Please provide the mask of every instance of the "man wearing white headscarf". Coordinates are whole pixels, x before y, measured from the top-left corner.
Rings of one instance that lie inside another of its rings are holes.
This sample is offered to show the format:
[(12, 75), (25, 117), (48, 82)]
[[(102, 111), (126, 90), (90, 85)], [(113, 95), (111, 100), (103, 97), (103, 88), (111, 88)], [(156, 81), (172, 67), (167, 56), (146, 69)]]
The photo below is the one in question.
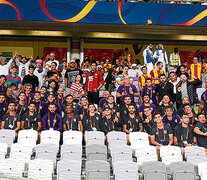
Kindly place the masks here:
[(166, 67), (168, 64), (168, 60), (166, 52), (164, 49), (163, 44), (159, 44), (157, 45), (157, 49), (154, 53), (154, 56), (153, 56), (155, 60), (155, 67), (158, 61), (159, 63), (159, 61), (163, 63), (163, 69), (162, 69), (166, 74)]
[(148, 71), (147, 73), (150, 74), (151, 70), (155, 69), (154, 68), (153, 63), (154, 56), (153, 58), (153, 50), (152, 52), (153, 45), (151, 44), (149, 44), (145, 50), (143, 52), (144, 62), (144, 66), (146, 66)]

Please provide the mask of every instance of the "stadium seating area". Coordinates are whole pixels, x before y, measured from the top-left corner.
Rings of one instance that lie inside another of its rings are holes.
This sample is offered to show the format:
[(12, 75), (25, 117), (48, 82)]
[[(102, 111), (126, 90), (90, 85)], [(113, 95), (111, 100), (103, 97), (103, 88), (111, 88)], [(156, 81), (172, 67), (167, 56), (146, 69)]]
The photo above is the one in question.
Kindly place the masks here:
[(125, 179), (136, 180), (140, 179), (149, 180), (165, 180), (169, 179), (178, 180), (195, 180), (197, 179), (206, 180), (207, 168), (207, 158), (204, 147), (190, 146), (185, 148), (185, 159), (182, 158), (180, 147), (170, 146), (161, 146), (160, 151), (161, 162), (158, 159), (155, 146), (149, 145), (147, 133), (143, 132), (135, 132), (130, 134), (130, 141), (131, 146), (127, 145), (126, 134), (123, 132), (109, 132), (107, 135), (107, 147), (105, 144), (104, 133), (97, 131), (87, 132), (85, 136), (85, 146), (82, 140), (82, 133), (78, 131), (68, 131), (63, 133), (63, 143), (60, 142), (60, 132), (52, 130), (42, 131), (40, 144), (36, 144), (37, 136), (37, 132), (33, 130), (20, 130), (17, 143), (13, 143), (15, 135), (14, 130), (0, 130), (0, 165), (1, 179), (25, 179), (38, 180), (42, 179), (47, 180), (55, 179), (60, 180), (76, 180), (80, 179), (93, 180), (108, 180), (112, 179), (119, 180), (127, 180)]

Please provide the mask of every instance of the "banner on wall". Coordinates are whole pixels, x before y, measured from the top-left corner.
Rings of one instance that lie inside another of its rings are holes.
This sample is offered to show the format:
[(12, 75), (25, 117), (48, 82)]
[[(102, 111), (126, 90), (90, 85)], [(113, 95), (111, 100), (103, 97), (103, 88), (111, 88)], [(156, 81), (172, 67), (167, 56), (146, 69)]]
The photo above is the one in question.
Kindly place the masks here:
[(44, 47), (43, 53), (44, 57), (46, 53), (54, 53), (57, 60), (67, 59), (67, 48), (55, 47)]
[(137, 24), (160, 25), (190, 26), (207, 26), (206, 18), (207, 14), (206, 5), (180, 4), (172, 4), (156, 3), (114, 2), (81, 1), (59, 0), (0, 0), (0, 11), (1, 13), (0, 20), (36, 21), (50, 21), (72, 23), (85, 23), (108, 24)]

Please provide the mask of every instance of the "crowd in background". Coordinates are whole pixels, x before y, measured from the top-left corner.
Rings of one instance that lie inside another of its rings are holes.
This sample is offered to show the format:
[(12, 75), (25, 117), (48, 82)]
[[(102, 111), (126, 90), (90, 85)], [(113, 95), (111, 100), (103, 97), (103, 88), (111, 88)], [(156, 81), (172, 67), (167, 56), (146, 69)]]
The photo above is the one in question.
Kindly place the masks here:
[(159, 44), (154, 52), (153, 45), (151, 43), (143, 52), (144, 65), (141, 65), (139, 61), (133, 58), (133, 54), (126, 48), (111, 59), (107, 58), (103, 60), (92, 60), (87, 56), (82, 63), (79, 59), (74, 59), (69, 62), (65, 60), (57, 60), (54, 53), (47, 54), (41, 59), (27, 58), (16, 53), (8, 62), (5, 58), (1, 56), (0, 75), (0, 115), (1, 129), (12, 129), (16, 131), (16, 136), (18, 136), (18, 131), (22, 129), (33, 129), (39, 131), (53, 129), (61, 132), (70, 130), (87, 131), (102, 131), (106, 134), (111, 131), (123, 131), (127, 134), (137, 131), (146, 131), (149, 135), (150, 143), (158, 147), (165, 145), (176, 145), (182, 147), (198, 145), (207, 148), (207, 122), (206, 118), (207, 108), (207, 75), (206, 73), (207, 66), (205, 59), (198, 50), (189, 65), (186, 61), (181, 62), (178, 48), (174, 48), (174, 50), (168, 57), (163, 45)]

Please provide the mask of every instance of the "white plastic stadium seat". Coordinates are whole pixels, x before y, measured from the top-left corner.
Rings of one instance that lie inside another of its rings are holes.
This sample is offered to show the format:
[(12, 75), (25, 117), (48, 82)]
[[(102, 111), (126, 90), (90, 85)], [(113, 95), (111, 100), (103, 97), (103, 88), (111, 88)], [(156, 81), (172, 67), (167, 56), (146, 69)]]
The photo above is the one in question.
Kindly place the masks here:
[(129, 135), (129, 137), (132, 149), (136, 150), (137, 149), (144, 148), (148, 146), (149, 146), (149, 135), (147, 133), (143, 132), (131, 132)]
[(62, 145), (61, 148), (61, 160), (68, 161), (73, 160), (82, 161), (82, 145)]
[(155, 146), (147, 146), (147, 147), (140, 149), (135, 150), (135, 157), (137, 157), (137, 164), (140, 166), (143, 164), (141, 163), (153, 161), (158, 161), (157, 155), (157, 151)]
[(87, 131), (85, 134), (85, 136), (86, 146), (96, 144), (104, 145), (105, 140), (105, 136), (103, 132), (99, 131)]
[(46, 131), (42, 131), (41, 134), (41, 143), (46, 144), (55, 144), (59, 146), (60, 137), (60, 133), (59, 131), (51, 130), (44, 130)]
[(82, 141), (83, 135), (81, 131), (67, 131), (63, 132), (63, 144), (78, 144), (82, 145)]
[(7, 158), (9, 159), (0, 160), (0, 168), (1, 176), (0, 178), (2, 178), (4, 179), (5, 176), (5, 179), (17, 179), (21, 178), (21, 179), (23, 178), (23, 174), (25, 167), (25, 163), (23, 161), (15, 159)]
[(6, 143), (9, 147), (12, 145), (15, 138), (15, 131), (14, 130), (2, 129), (4, 130), (0, 130), (0, 142)]
[(13, 144), (11, 147), (10, 158), (18, 160), (25, 162), (26, 162), (30, 161), (32, 153), (33, 153), (33, 149), (22, 145), (17, 143)]
[(63, 180), (67, 179), (68, 180), (80, 180), (81, 178), (81, 162), (76, 160), (72, 160), (66, 161), (60, 160), (62, 161), (58, 161), (57, 166), (57, 180)]
[(160, 149), (160, 156), (162, 159), (162, 163), (163, 161), (166, 165), (170, 165), (170, 163), (174, 162), (178, 162), (183, 160), (183, 158), (181, 152), (181, 148), (177, 146), (161, 146)]
[(23, 145), (26, 146), (34, 148), (36, 145), (36, 143), (38, 135), (37, 131), (33, 130), (20, 130), (18, 134), (18, 143)]
[(29, 161), (28, 177), (28, 178), (36, 180), (44, 179), (45, 180), (50, 180), (52, 179), (53, 169), (53, 162), (50, 160), (36, 159)]
[(7, 151), (8, 145), (5, 143), (0, 143), (0, 159), (5, 159), (6, 153), (7, 155)]
[(107, 135), (108, 146), (109, 150), (110, 150), (112, 146), (123, 145), (127, 145), (126, 133), (125, 132), (113, 131), (111, 133), (110, 131)]

